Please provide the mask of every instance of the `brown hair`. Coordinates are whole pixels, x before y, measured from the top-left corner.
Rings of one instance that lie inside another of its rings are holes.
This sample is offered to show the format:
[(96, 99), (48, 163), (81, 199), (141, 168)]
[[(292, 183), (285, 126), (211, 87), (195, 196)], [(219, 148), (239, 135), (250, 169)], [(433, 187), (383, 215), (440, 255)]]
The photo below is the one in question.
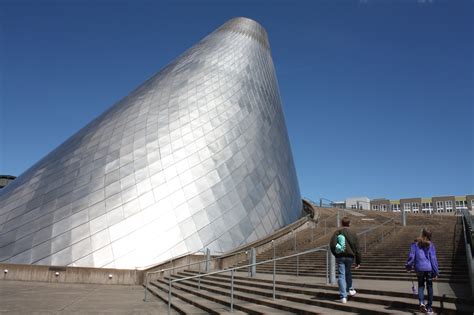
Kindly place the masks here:
[(431, 243), (431, 240), (432, 232), (425, 228), (423, 228), (421, 232), (421, 235), (415, 240), (420, 248), (427, 248), (429, 247)]
[(350, 223), (350, 219), (346, 216), (341, 219), (341, 223), (343, 227), (349, 227)]

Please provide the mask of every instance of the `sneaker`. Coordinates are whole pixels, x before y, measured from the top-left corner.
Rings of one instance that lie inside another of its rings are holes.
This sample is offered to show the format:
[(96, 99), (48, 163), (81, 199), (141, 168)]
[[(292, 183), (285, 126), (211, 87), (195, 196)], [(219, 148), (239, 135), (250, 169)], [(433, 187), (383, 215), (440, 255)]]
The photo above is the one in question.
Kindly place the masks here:
[(426, 314), (432, 315), (433, 314), (434, 314), (433, 310), (430, 308), (428, 308)]
[(425, 305), (424, 304), (420, 304), (420, 310), (422, 313), (426, 313), (427, 311), (427, 309)]
[(353, 296), (356, 295), (356, 290), (354, 289), (350, 289), (348, 293), (349, 293), (349, 296)]
[(347, 302), (347, 298), (341, 298), (341, 300), (340, 300), (342, 304), (346, 304)]

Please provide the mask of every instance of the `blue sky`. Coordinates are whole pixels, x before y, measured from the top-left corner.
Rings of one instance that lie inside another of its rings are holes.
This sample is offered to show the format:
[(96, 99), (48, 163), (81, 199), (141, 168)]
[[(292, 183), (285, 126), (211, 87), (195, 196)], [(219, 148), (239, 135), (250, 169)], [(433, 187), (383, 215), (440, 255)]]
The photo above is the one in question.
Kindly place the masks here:
[(202, 38), (232, 17), (245, 16), (259, 21), (268, 31), (302, 195), (315, 200), (321, 197), (333, 200), (354, 196), (383, 197), (395, 199), (414, 196), (474, 194), (473, 148), (474, 144), (473, 110), (474, 1), (211, 1), (48, 1), (0, 0), (0, 173), (19, 175), (90, 121)]

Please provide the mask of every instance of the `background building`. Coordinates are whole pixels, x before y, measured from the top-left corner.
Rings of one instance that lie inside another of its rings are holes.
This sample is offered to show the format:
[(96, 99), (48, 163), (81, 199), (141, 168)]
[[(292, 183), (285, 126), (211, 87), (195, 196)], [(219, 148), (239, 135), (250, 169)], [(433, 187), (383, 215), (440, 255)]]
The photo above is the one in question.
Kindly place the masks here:
[(370, 210), (370, 199), (367, 197), (353, 197), (351, 198), (346, 199), (343, 201), (331, 202), (331, 205), (339, 208), (356, 209), (366, 210)]
[(423, 198), (419, 197), (415, 198), (405, 198), (398, 200), (374, 199), (370, 201), (370, 209), (377, 211), (401, 211), (402, 209), (407, 212), (418, 213), (426, 213), (430, 214), (435, 213), (458, 213), (463, 210), (467, 210), (471, 211), (474, 207), (473, 195), (467, 195), (465, 196), (437, 196), (429, 198)]
[(387, 211), (400, 212), (402, 209), (407, 212), (416, 213), (459, 213), (459, 211), (466, 210), (473, 211), (474, 207), (474, 195), (468, 195), (464, 196), (438, 196), (427, 198), (416, 197), (414, 198), (404, 198), (397, 200), (390, 200), (383, 198), (370, 199), (366, 197), (359, 197), (349, 198), (344, 201), (332, 202), (330, 205), (338, 208), (372, 210), (377, 211)]

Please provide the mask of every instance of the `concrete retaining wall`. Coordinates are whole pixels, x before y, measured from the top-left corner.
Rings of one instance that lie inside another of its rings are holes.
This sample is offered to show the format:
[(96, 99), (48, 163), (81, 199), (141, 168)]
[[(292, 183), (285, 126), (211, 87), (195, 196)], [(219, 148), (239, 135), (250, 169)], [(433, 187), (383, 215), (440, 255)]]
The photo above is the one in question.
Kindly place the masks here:
[(90, 268), (78, 267), (47, 266), (35, 265), (11, 264), (0, 263), (0, 280), (36, 281), (42, 282), (71, 283), (100, 284), (136, 285), (143, 283), (143, 271), (137, 270), (115, 269)]

